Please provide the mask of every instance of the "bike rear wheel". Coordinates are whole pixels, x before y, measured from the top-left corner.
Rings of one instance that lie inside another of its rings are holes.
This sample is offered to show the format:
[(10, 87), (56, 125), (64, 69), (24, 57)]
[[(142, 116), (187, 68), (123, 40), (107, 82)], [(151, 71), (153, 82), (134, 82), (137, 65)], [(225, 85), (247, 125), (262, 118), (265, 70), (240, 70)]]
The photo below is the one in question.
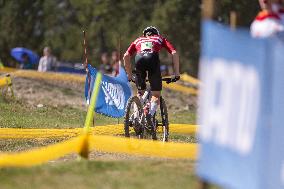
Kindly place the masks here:
[(142, 107), (140, 100), (137, 96), (134, 96), (130, 98), (127, 103), (125, 115), (124, 124), (125, 137), (132, 137), (141, 138), (143, 135), (143, 126), (142, 126), (140, 118), (141, 118), (143, 110)]
[(169, 133), (169, 128), (168, 113), (166, 104), (164, 99), (162, 98), (164, 97), (160, 97), (160, 108), (158, 108), (155, 114), (154, 119), (155, 117), (154, 132), (155, 137), (156, 135), (157, 140), (161, 141), (166, 142), (168, 141)]

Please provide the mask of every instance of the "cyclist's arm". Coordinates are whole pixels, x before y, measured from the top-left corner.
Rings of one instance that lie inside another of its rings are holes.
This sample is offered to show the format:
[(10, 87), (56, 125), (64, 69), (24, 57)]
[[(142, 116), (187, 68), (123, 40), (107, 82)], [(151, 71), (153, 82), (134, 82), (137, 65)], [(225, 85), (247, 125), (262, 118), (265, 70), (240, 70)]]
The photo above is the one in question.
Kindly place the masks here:
[(177, 52), (175, 51), (172, 52), (173, 62), (175, 76), (180, 76), (179, 67), (179, 56)]
[(169, 53), (172, 54), (172, 59), (174, 68), (174, 72), (175, 76), (179, 76), (180, 75), (179, 70), (179, 56), (177, 52), (171, 43), (165, 38), (164, 38), (163, 42), (164, 46)]
[(124, 64), (127, 74), (129, 80), (131, 80), (132, 76), (131, 60), (131, 55), (135, 53), (136, 51), (136, 45), (133, 43), (132, 42), (128, 49), (124, 55), (123, 60), (124, 60)]
[(131, 61), (131, 57), (129, 53), (127, 51), (124, 55), (123, 59), (124, 61), (124, 67), (125, 67), (128, 78), (128, 80), (131, 80), (132, 74)]

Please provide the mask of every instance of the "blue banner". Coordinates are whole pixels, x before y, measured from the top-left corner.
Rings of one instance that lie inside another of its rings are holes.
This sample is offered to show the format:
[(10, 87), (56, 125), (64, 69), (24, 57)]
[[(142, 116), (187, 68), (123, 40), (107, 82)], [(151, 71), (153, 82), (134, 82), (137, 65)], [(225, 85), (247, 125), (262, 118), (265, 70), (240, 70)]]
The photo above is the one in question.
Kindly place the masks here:
[[(283, 159), (277, 152), (279, 148), (280, 137), (284, 132), (283, 128), (278, 127), (283, 120), (283, 118), (271, 128), (272, 120), (272, 110), (283, 112), (284, 103), (277, 105), (278, 109), (274, 107), (271, 100), (273, 96), (273, 74), (273, 64), (278, 61), (284, 63), (283, 53), (284, 49), (282, 44), (275, 48), (278, 39), (252, 39), (248, 31), (244, 30), (239, 30), (232, 32), (230, 28), (213, 22), (208, 21), (203, 23), (203, 36), (202, 52), (200, 68), (200, 76), (202, 83), (201, 88), (199, 117), (200, 130), (199, 135), (201, 143), (199, 162), (197, 169), (198, 175), (209, 182), (216, 183), (226, 188), (241, 189), (255, 189), (280, 188), (279, 175), (280, 167), (276, 168)], [(276, 180), (277, 176), (272, 174), (278, 174), (277, 184), (272, 187), (268, 187), (272, 175)], [(281, 56), (276, 57), (274, 51), (282, 52)], [(277, 160), (277, 164), (273, 167), (270, 165)], [(275, 114), (275, 120), (280, 119)], [(284, 66), (279, 72), (283, 73)], [(283, 138), (282, 140), (282, 152), (283, 154)], [(271, 145), (275, 145), (275, 147), (270, 149)], [(279, 135), (276, 140), (275, 136)], [(271, 151), (270, 155), (267, 154)]]
[(274, 63), (269, 66), (273, 69), (272, 82), (272, 107), (270, 131), (270, 143), (269, 147), (267, 151), (267, 155), (269, 155), (269, 160), (267, 161), (268, 167), (268, 171), (264, 171), (267, 173), (266, 179), (268, 183), (266, 188), (273, 189), (284, 189), (284, 136), (283, 138), (284, 132), (284, 118), (283, 114), (284, 110), (284, 79), (283, 75), (284, 69), (284, 58), (283, 54), (284, 50), (283, 46), (283, 42), (278, 40), (274, 42), (272, 50), (271, 48), (271, 52), (273, 59), (270, 63)]
[[(95, 110), (98, 113), (103, 114), (107, 116), (114, 117), (116, 118), (123, 117), (125, 112), (125, 108), (127, 101), (130, 97), (132, 95), (130, 86), (128, 82), (127, 76), (125, 71), (121, 66), (119, 70), (119, 74), (117, 77), (113, 77), (105, 75), (103, 75), (102, 80), (101, 89), (99, 93), (97, 102)], [(88, 65), (88, 68), (89, 72), (86, 77), (85, 90), (85, 97), (88, 103), (90, 101), (91, 93), (91, 92), (93, 88), (96, 75), (98, 71), (90, 65)]]

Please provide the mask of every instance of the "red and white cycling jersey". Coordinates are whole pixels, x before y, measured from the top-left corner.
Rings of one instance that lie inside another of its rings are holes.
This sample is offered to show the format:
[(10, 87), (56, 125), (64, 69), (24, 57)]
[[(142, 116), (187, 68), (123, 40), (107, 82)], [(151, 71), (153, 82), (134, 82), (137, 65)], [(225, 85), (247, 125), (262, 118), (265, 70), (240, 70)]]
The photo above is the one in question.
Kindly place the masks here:
[(150, 52), (154, 52), (158, 53), (162, 48), (165, 48), (168, 52), (172, 54), (172, 53), (176, 52), (176, 51), (172, 44), (165, 38), (159, 35), (155, 35), (153, 36), (145, 37), (141, 37), (137, 38), (134, 42), (132, 42), (127, 51), (130, 55), (133, 55), (135, 53), (140, 53), (144, 51)]
[(259, 13), (251, 25), (251, 33), (252, 37), (263, 38), (272, 36), (279, 32), (280, 32), (284, 31), (284, 28), (280, 18), (278, 15), (272, 12), (264, 11), (263, 11)]

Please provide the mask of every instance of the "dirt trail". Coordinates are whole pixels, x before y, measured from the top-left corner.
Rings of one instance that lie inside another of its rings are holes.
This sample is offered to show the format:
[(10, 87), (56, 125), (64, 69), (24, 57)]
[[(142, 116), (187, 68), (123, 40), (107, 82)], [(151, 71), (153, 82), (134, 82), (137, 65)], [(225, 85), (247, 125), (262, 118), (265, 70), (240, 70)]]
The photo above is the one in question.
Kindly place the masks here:
[[(73, 82), (51, 81), (34, 79), (17, 77), (13, 77), (13, 87), (17, 98), (23, 100), (32, 106), (36, 106), (40, 104), (52, 106), (70, 106), (75, 108), (84, 109), (86, 106), (84, 96), (84, 84), (80, 83)], [(163, 95), (167, 103), (169, 110), (174, 112), (182, 110), (196, 109), (196, 97), (178, 92), (171, 91), (167, 89), (163, 90)]]
[(40, 104), (51, 106), (70, 106), (76, 108), (85, 109), (86, 105), (84, 99), (84, 87), (82, 84), (78, 83), (62, 82), (41, 80), (31, 79), (26, 78), (14, 77), (13, 80), (13, 88), (15, 92), (16, 97), (24, 101), (30, 105), (36, 106)]

